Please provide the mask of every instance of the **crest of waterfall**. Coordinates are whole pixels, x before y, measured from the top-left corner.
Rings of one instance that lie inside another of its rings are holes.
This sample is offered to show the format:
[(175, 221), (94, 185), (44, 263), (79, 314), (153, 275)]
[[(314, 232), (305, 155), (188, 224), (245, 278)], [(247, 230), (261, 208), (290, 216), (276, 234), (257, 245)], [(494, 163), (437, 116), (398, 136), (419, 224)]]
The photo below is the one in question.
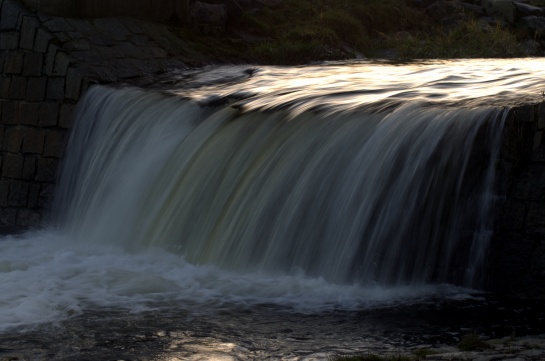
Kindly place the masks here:
[(365, 107), (322, 111), (315, 109), (246, 109), (234, 106), (204, 107), (191, 100), (133, 88), (117, 89), (94, 86), (80, 103), (62, 171), (55, 203), (55, 219), (58, 225), (82, 242), (99, 242), (119, 245), (130, 250), (159, 246), (177, 252), (193, 264), (211, 264), (240, 272), (301, 273), (340, 283), (387, 284), (419, 284), (427, 282), (451, 282), (474, 286), (480, 277), (488, 243), (494, 172), (505, 111), (496, 107), (457, 107), (405, 102), (382, 108)]

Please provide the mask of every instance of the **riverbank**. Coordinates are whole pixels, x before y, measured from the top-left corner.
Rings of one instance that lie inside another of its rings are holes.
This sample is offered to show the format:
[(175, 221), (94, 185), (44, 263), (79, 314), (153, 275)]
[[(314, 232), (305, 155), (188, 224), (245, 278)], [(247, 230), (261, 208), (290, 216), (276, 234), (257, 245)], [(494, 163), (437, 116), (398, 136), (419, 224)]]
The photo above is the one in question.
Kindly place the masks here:
[[(361, 2), (346, 0), (341, 1), (323, 0), (312, 2), (305, 0), (285, 0), (281, 1), (238, 1), (249, 5), (231, 11), (228, 5), (224, 20), (219, 7), (210, 7), (210, 12), (215, 14), (216, 21), (195, 15), (184, 29), (179, 28), (174, 31), (182, 38), (192, 42), (195, 49), (208, 55), (213, 61), (291, 65), (320, 61), (365, 58), (405, 61), (414, 59), (542, 56), (545, 50), (541, 38), (545, 2), (540, 0), (535, 1), (457, 0), (409, 0), (405, 1), (391, 0)], [(232, 3), (228, 1), (213, 1), (217, 3)]]
[(217, 4), (204, 6), (197, 12), (190, 10), (189, 20), (181, 21), (178, 16), (170, 24), (172, 32), (187, 43), (188, 49), (192, 50), (195, 61), (219, 63), (240, 63), (293, 65), (313, 62), (361, 58), (406, 61), (417, 59), (492, 58), (543, 56), (545, 52), (545, 44), (541, 35), (545, 29), (545, 0), (524, 1), (470, 0), (383, 0), (379, 1), (323, 0), (317, 1), (299, 0), (247, 1), (203, 1), (202, 5), (209, 2)]

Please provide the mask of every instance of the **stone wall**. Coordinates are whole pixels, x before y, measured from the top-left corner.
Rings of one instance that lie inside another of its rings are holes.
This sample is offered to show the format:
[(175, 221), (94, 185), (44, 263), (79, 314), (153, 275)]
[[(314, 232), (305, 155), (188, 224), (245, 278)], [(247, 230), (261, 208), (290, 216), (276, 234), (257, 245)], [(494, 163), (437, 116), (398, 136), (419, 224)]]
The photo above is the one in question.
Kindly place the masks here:
[(522, 106), (512, 109), (506, 123), (500, 159), (497, 166), (498, 173), (496, 212), (494, 232), (491, 242), (491, 250), (488, 274), (488, 287), (492, 290), (503, 292), (509, 295), (519, 297), (534, 297), (545, 298), (545, 148), (544, 144), (545, 118), (545, 101), (539, 104)]
[(183, 0), (79, 0), (23, 0), (28, 7), (44, 13), (67, 17), (78, 18), (84, 17), (89, 18), (120, 16), (128, 16), (148, 20), (167, 21), (175, 17), (176, 6), (178, 2), (183, 3)]
[(123, 18), (96, 19), (90, 20), (55, 17), (28, 10), (19, 0), (0, 0), (0, 202), (0, 228), (7, 230), (15, 226), (32, 227), (41, 225), (51, 200), (58, 166), (63, 154), (67, 131), (70, 127), (72, 110), (80, 97), (91, 83), (117, 83), (178, 67), (185, 66), (175, 54), (185, 47), (183, 42), (162, 25)]

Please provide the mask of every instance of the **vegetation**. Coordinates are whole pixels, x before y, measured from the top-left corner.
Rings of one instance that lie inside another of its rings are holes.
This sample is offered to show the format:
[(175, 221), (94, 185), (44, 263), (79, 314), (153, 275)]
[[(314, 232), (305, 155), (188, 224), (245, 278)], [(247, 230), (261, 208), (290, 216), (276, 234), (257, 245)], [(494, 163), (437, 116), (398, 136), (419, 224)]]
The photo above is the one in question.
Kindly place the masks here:
[(464, 335), (463, 335), (461, 340), (459, 344), (458, 345), (459, 349), (463, 351), (476, 351), (485, 349), (489, 347), (489, 345), (484, 342), (479, 336), (477, 333), (472, 333)]
[[(517, 34), (510, 30), (498, 26), (494, 28), (479, 22), (469, 14), (452, 26), (441, 26), (428, 17), (424, 10), (409, 6), (406, 0), (284, 0), (279, 6), (272, 8), (265, 7), (254, 13), (246, 13), (229, 23), (228, 33), (222, 36), (204, 36), (188, 29), (175, 30), (188, 42), (188, 49), (194, 49), (188, 57), (197, 61), (207, 59), (217, 59), (222, 62), (246, 62), (293, 65), (325, 60), (339, 60), (359, 57), (376, 58), (387, 57), (402, 60), (429, 58), (502, 57), (524, 56), (524, 50), (520, 44), (522, 39), (528, 39), (526, 34)], [(545, 0), (533, 0), (539, 6)], [(200, 57), (194, 54), (207, 54)]]

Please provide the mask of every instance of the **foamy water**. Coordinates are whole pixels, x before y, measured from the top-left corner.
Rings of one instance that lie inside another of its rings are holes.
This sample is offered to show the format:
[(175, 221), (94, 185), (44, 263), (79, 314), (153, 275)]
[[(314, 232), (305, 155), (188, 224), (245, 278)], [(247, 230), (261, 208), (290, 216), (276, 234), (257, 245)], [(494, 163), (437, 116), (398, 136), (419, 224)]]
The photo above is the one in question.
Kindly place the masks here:
[(240, 307), (263, 304), (282, 306), (295, 312), (316, 313), (338, 309), (349, 310), (358, 310), (419, 302), (425, 302), (427, 298), (439, 297), (468, 298), (471, 291), (447, 285), (414, 287), (364, 287), (360, 285), (336, 285), (319, 278), (308, 277), (303, 274), (289, 275), (229, 272), (212, 266), (190, 264), (179, 255), (155, 248), (136, 253), (129, 253), (118, 247), (110, 247), (103, 245), (80, 245), (53, 230), (24, 234), (21, 238), (5, 237), (0, 240), (0, 331), (29, 329), (45, 323), (57, 324), (90, 310), (104, 310), (117, 309), (139, 312), (173, 307), (196, 314), (208, 314), (224, 308), (233, 309)]

